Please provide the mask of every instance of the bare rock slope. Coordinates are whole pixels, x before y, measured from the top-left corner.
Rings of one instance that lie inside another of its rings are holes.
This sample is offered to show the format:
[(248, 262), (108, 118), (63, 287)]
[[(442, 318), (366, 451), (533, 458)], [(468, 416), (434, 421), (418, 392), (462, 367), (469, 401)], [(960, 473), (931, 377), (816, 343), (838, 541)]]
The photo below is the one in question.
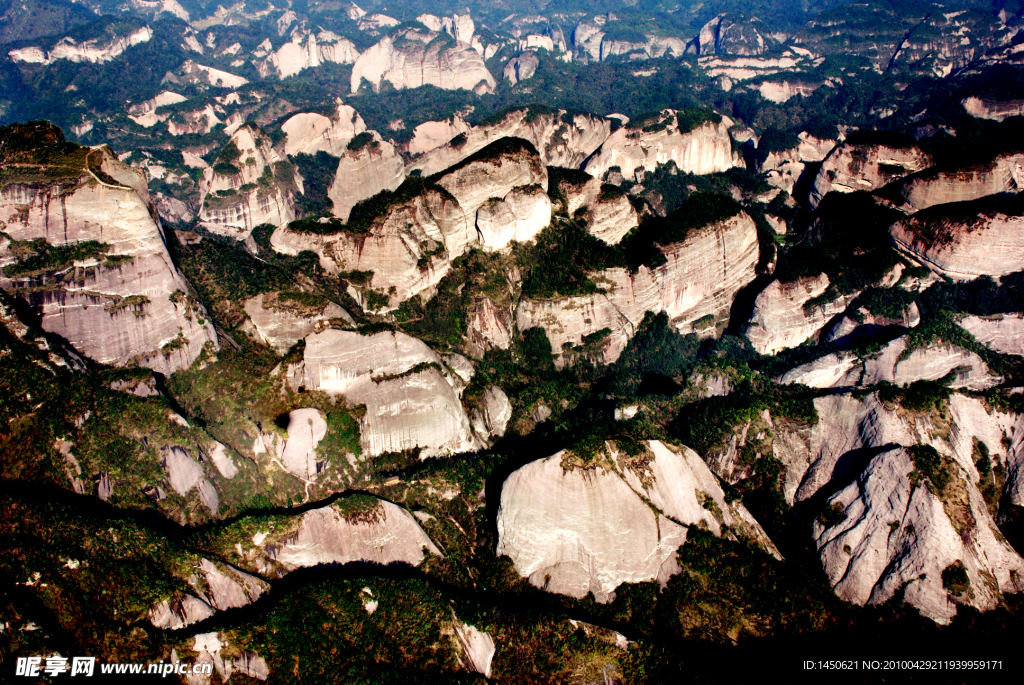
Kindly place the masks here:
[(4, 270), (0, 286), (28, 301), (39, 316), (43, 329), (63, 336), (80, 352), (102, 363), (117, 365), (139, 364), (166, 374), (190, 365), (208, 342), (216, 346), (218, 340), (208, 316), (168, 254), (165, 239), (141, 172), (118, 162), (108, 147), (72, 149), (53, 171), (44, 166), (21, 168), (20, 173), (9, 176), (0, 189), (0, 215), (6, 237), (0, 238), (0, 263)]
[(640, 454), (631, 456), (613, 443), (593, 446), (600, 451), (599, 462), (585, 467), (579, 456), (567, 451), (533, 462), (513, 473), (503, 485), (497, 523), (499, 536), (497, 554), (510, 556), (518, 573), (537, 587), (579, 598), (592, 593), (598, 602), (611, 602), (620, 583), (665, 580), (678, 570), (674, 551), (685, 542), (688, 526), (705, 526), (719, 536), (725, 524), (773, 550), (757, 523), (741, 504), (728, 504), (718, 481), (694, 452), (652, 440), (640, 447)]

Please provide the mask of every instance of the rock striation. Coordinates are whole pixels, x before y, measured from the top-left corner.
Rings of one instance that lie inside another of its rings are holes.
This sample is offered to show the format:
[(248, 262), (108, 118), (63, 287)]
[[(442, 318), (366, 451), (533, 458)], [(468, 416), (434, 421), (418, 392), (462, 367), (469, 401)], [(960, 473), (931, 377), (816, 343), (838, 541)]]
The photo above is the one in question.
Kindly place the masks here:
[(930, 166), (931, 161), (928, 155), (915, 145), (859, 142), (848, 140), (833, 149), (823, 163), (814, 180), (809, 199), (812, 207), (816, 207), (827, 192), (831, 191), (847, 193), (864, 190), (872, 192), (893, 181)]
[[(827, 526), (820, 521), (814, 523), (813, 533), (823, 564), (838, 596), (857, 605), (879, 605), (902, 590), (903, 600), (939, 624), (949, 623), (961, 605), (984, 611), (1002, 605), (1001, 593), (1024, 591), (1020, 573), (1024, 573), (1024, 562), (998, 531), (975, 484), (954, 463), (949, 485), (942, 489), (932, 482), (914, 479), (911, 474), (918, 473), (913, 455), (906, 448), (895, 448), (876, 455), (857, 479), (829, 499), (829, 503), (844, 519), (836, 525)], [(946, 582), (946, 574), (953, 568), (962, 569), (968, 580), (966, 587), (955, 587)]]
[(302, 190), (296, 171), (271, 145), (271, 141), (254, 124), (239, 126), (221, 153), (218, 163), (203, 170), (202, 188), (205, 194), (199, 216), (202, 225), (210, 231), (240, 240), (248, 238), (255, 226), (266, 223), (277, 226), (295, 220), (295, 195)]
[(385, 80), (397, 89), (412, 88), (430, 84), (446, 90), (465, 89), (483, 93), (491, 93), (497, 84), (488, 70), (481, 55), (469, 45), (447, 34), (431, 31), (425, 28), (398, 29), (362, 53), (354, 63), (351, 78), (351, 92), (356, 93), (365, 79), (376, 92)]
[(296, 75), (305, 69), (317, 67), (325, 63), (354, 64), (359, 56), (359, 52), (352, 42), (329, 31), (322, 31), (318, 34), (293, 31), (290, 41), (281, 46), (276, 52), (270, 54), (264, 61), (257, 64), (257, 69), (263, 77), (275, 72), (281, 79)]
[[(635, 274), (624, 268), (613, 268), (589, 274), (604, 292), (547, 300), (521, 300), (516, 310), (516, 322), (520, 331), (539, 326), (544, 329), (554, 351), (562, 350), (564, 344), (580, 345), (584, 337), (607, 329), (611, 332), (602, 340), (599, 352), (601, 363), (610, 363), (618, 358), (648, 312), (668, 314), (672, 326), (683, 333), (694, 331), (697, 323), (712, 319), (707, 328), (714, 332), (714, 323), (727, 317), (736, 293), (755, 278), (759, 252), (755, 223), (743, 212), (730, 218), (691, 232), (682, 242), (659, 246), (667, 262), (652, 269), (643, 264)], [(564, 365), (566, 357), (558, 356), (555, 364)]]
[[(43, 330), (61, 335), (79, 351), (101, 363), (122, 366), (137, 364), (168, 375), (191, 364), (207, 343), (217, 346), (217, 336), (203, 306), (191, 294), (190, 286), (172, 262), (142, 173), (118, 161), (107, 147), (78, 149), (67, 164), (77, 164), (81, 171), (61, 167), (62, 177), (48, 176), (44, 169), (38, 178), (26, 176), (20, 181), (6, 182), (0, 190), (0, 217), (9, 240), (0, 242), (1, 287), (26, 300), (37, 313)], [(27, 272), (17, 271), (12, 246), (40, 240), (55, 248), (96, 244), (95, 254)]]
[(545, 190), (538, 184), (513, 188), (501, 199), (488, 199), (476, 212), (476, 226), (479, 244), (487, 251), (497, 251), (506, 249), (513, 242), (526, 242), (533, 239), (541, 230), (551, 223), (551, 202)]
[(544, 165), (577, 168), (610, 136), (611, 123), (609, 119), (586, 114), (570, 113), (564, 110), (546, 111), (540, 108), (528, 107), (506, 111), (497, 121), (472, 127), (425, 154), (410, 165), (409, 169), (420, 169), (425, 176), (444, 171), (503, 138), (519, 138), (530, 142), (539, 154)]
[(1024, 189), (1024, 153), (1014, 152), (1001, 154), (985, 163), (952, 169), (932, 168), (909, 176), (902, 182), (900, 192), (908, 205), (915, 211), (942, 204), (970, 201), (1003, 193), (1017, 193)]
[(957, 280), (972, 280), (980, 276), (1000, 277), (1024, 269), (1024, 214), (1019, 207), (1019, 198), (1006, 202), (1001, 197), (932, 207), (891, 225), (889, 234), (896, 248), (942, 275)]
[(717, 480), (697, 454), (686, 448), (674, 448), (657, 441), (649, 441), (640, 447), (640, 456), (630, 456), (613, 443), (600, 444), (598, 462), (586, 466), (579, 456), (567, 450), (529, 464), (512, 473), (503, 485), (497, 521), (498, 537), (497, 554), (509, 556), (519, 574), (541, 589), (578, 598), (592, 594), (597, 602), (606, 603), (614, 600), (614, 591), (620, 584), (659, 580), (664, 582), (679, 569), (674, 552), (685, 542), (689, 526), (703, 526), (720, 536), (725, 524), (773, 550), (770, 542), (742, 504), (728, 503)]
[(834, 298), (826, 302), (819, 301), (829, 290), (830, 282), (826, 274), (822, 273), (816, 276), (804, 277), (792, 282), (772, 281), (756, 298), (753, 312), (747, 326), (746, 335), (755, 349), (762, 354), (771, 354), (800, 345), (818, 333), (832, 317), (844, 311), (856, 297), (857, 293), (845, 296), (836, 293)]
[(672, 110), (665, 110), (661, 113), (662, 121), (636, 128), (626, 125), (610, 135), (582, 169), (601, 180), (612, 167), (618, 167), (624, 175), (632, 177), (639, 172), (655, 171), (658, 165), (674, 163), (680, 172), (700, 175), (720, 172), (742, 165), (740, 157), (732, 150), (732, 140), (728, 131), (730, 123), (723, 119), (703, 123), (690, 130), (680, 129), (679, 113)]
[(292, 410), (288, 415), (287, 437), (281, 456), (284, 467), (289, 472), (307, 482), (313, 481), (321, 468), (317, 460), (316, 448), (327, 432), (327, 423), (322, 413), (314, 407)]
[[(478, 449), (481, 443), (460, 400), (466, 382), (421, 341), (401, 333), (383, 332), (372, 335), (330, 329), (308, 336), (302, 362), (288, 366), (288, 378), (293, 388), (303, 387), (343, 396), (350, 406), (366, 405), (366, 412), (359, 418), (361, 446), (364, 454), (373, 457), (389, 452), (418, 450), (421, 458), (453, 454)], [(488, 427), (487, 439), (492, 437), (496, 422)]]
[(447, 143), (457, 136), (472, 129), (460, 116), (456, 115), (442, 121), (430, 121), (422, 123), (413, 129), (413, 136), (408, 145), (407, 152), (413, 156), (421, 155), (437, 148)]
[(1010, 313), (983, 317), (979, 316), (966, 316), (960, 321), (960, 325), (972, 335), (980, 343), (998, 353), (1024, 356), (1024, 314), (1018, 313)]

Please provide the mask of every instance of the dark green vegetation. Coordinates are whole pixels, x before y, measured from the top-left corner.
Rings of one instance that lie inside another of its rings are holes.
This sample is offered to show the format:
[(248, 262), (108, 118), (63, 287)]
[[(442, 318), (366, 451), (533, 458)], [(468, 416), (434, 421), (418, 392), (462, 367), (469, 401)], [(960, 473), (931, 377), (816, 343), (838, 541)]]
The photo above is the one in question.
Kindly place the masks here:
[(304, 191), (296, 200), (297, 207), (305, 215), (321, 215), (328, 214), (334, 205), (326, 195), (338, 166), (338, 158), (323, 151), (318, 151), (315, 155), (301, 153), (293, 157), (293, 161), (303, 178)]

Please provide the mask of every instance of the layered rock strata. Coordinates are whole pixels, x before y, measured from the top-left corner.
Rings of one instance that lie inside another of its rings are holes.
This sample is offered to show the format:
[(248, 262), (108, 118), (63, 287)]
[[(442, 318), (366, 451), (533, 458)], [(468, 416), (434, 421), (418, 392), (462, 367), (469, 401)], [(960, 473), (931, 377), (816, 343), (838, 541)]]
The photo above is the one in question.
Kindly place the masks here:
[(774, 354), (782, 350), (798, 346), (818, 333), (832, 317), (846, 309), (857, 294), (845, 296), (839, 295), (827, 302), (818, 302), (820, 298), (828, 292), (830, 284), (827, 274), (822, 273), (817, 276), (801, 278), (792, 282), (773, 281), (756, 298), (753, 312), (747, 326), (746, 335), (755, 349), (762, 354)]
[[(106, 146), (92, 150), (80, 149), (82, 171), (58, 180), (24, 178), (24, 182), (7, 182), (0, 191), (0, 216), (7, 238), (0, 242), (1, 287), (27, 300), (38, 315), (43, 329), (67, 339), (78, 351), (102, 363), (121, 366), (138, 364), (168, 375), (191, 364), (207, 343), (217, 346), (217, 336), (203, 306), (192, 296), (190, 287), (171, 260), (142, 173), (118, 161)], [(12, 248), (18, 243), (39, 240), (58, 250), (96, 243), (95, 254), (30, 272), (18, 271)]]
[(624, 126), (608, 137), (598, 152), (591, 157), (583, 168), (588, 173), (600, 179), (613, 167), (618, 167), (625, 176), (635, 176), (636, 172), (655, 171), (658, 165), (674, 163), (680, 172), (700, 175), (721, 172), (743, 164), (738, 154), (733, 151), (732, 140), (728, 131), (730, 122), (723, 120), (706, 122), (691, 130), (680, 130), (678, 113), (666, 109), (662, 114), (664, 119), (660, 124), (647, 127), (650, 131)]
[(383, 81), (387, 81), (396, 89), (413, 88), (429, 84), (446, 90), (465, 89), (481, 93), (492, 92), (496, 84), (481, 55), (469, 45), (445, 34), (411, 27), (386, 36), (379, 42), (362, 53), (354, 63), (351, 78), (351, 93), (357, 93), (364, 79), (377, 91)]
[(817, 207), (824, 195), (831, 191), (846, 193), (865, 190), (870, 191), (877, 190), (888, 183), (930, 166), (932, 160), (917, 146), (895, 146), (883, 144), (860, 144), (845, 142), (835, 148), (824, 161), (814, 181), (809, 200), (812, 207)]
[[(516, 322), (520, 331), (539, 326), (544, 329), (554, 351), (559, 352), (565, 344), (580, 345), (584, 337), (609, 329), (601, 344), (599, 353), (602, 364), (617, 360), (642, 321), (646, 312), (667, 313), (674, 328), (684, 333), (696, 330), (694, 325), (711, 319), (710, 324), (699, 327), (701, 331), (714, 333), (714, 323), (726, 319), (736, 293), (754, 278), (759, 254), (755, 223), (747, 214), (741, 213), (726, 220), (692, 231), (682, 242), (659, 246), (667, 262), (653, 269), (642, 265), (635, 274), (624, 268), (613, 268), (589, 274), (604, 292), (548, 300), (521, 300), (516, 310)], [(564, 357), (558, 356), (555, 364), (565, 364)]]
[(213, 232), (240, 240), (248, 238), (255, 226), (266, 223), (277, 226), (292, 221), (296, 216), (294, 207), (295, 195), (302, 190), (295, 170), (285, 162), (271, 145), (270, 139), (253, 125), (245, 125), (236, 130), (225, 150), (232, 152), (231, 159), (223, 159), (224, 164), (216, 164), (203, 170), (203, 183), (205, 194), (199, 216), (204, 227)]

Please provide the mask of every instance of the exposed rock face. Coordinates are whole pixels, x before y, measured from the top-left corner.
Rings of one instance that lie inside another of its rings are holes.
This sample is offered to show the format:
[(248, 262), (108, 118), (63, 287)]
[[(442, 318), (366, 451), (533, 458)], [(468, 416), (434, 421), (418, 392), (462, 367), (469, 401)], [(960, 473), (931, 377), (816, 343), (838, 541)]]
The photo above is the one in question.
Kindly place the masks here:
[(458, 115), (442, 121), (428, 121), (417, 126), (413, 131), (413, 137), (409, 144), (408, 153), (413, 156), (420, 155), (435, 149), (447, 143), (460, 134), (470, 130), (470, 126)]
[(848, 193), (863, 190), (872, 191), (904, 176), (922, 170), (931, 164), (929, 156), (916, 146), (896, 147), (880, 144), (853, 144), (845, 142), (833, 150), (824, 161), (814, 181), (810, 196), (811, 207), (818, 205), (825, 194), (831, 191)]
[(502, 200), (491, 199), (485, 202), (478, 210), (476, 216), (476, 225), (479, 242), (485, 250), (493, 251), (506, 249), (512, 241), (523, 242), (531, 240), (544, 228), (551, 223), (551, 202), (546, 192), (538, 185), (513, 188)]
[(978, 390), (988, 389), (1002, 383), (1002, 378), (992, 372), (982, 359), (975, 353), (939, 340), (927, 346), (907, 352), (907, 341), (905, 336), (892, 341), (864, 360), (846, 352), (831, 354), (788, 371), (780, 380), (784, 383), (801, 383), (815, 388), (869, 386), (885, 381), (903, 386), (918, 380), (940, 380), (955, 371), (956, 374), (950, 382), (951, 387)]
[(368, 234), (361, 235), (344, 232), (324, 235), (300, 233), (285, 227), (279, 228), (272, 236), (271, 243), (275, 250), (287, 254), (297, 254), (304, 250), (311, 250), (320, 254), (322, 267), (332, 273), (343, 271), (372, 271), (373, 275), (367, 286), (383, 296), (384, 305), (370, 305), (363, 291), (350, 286), (349, 292), (366, 309), (392, 309), (402, 301), (417, 294), (430, 291), (450, 270), (451, 261), (466, 249), (475, 233), (471, 222), (452, 198), (435, 190), (429, 189), (410, 200), (393, 207), (385, 217), (374, 222)]
[(383, 140), (377, 132), (371, 130), (372, 140), (355, 150), (346, 149), (341, 157), (335, 177), (328, 191), (328, 196), (334, 204), (333, 214), (346, 222), (352, 209), (359, 201), (367, 199), (384, 190), (394, 190), (400, 186), (405, 177), (404, 163), (396, 148), (389, 142)]
[(347, 105), (339, 104), (336, 115), (333, 119), (320, 114), (310, 113), (297, 114), (288, 119), (280, 128), (285, 134), (285, 153), (289, 156), (301, 153), (314, 154), (318, 151), (323, 151), (340, 158), (344, 153), (347, 144), (352, 138), (366, 130), (365, 123), (355, 110)]
[(779, 104), (783, 103), (795, 96), (809, 96), (823, 84), (821, 82), (815, 83), (811, 83), (803, 81), (789, 81), (789, 79), (780, 81), (764, 81), (758, 85), (758, 90), (763, 98)]
[(471, 625), (462, 623), (456, 618), (454, 622), (454, 626), (459, 645), (462, 651), (462, 660), (467, 670), (482, 674), (488, 679), (491, 675), (491, 664), (495, 651), (494, 639), (488, 634)]
[(502, 436), (504, 434), (512, 414), (512, 406), (506, 394), (498, 386), (490, 386), (479, 399), (477, 408), (473, 411), (472, 420), (474, 431), (485, 440)]
[(431, 85), (448, 90), (463, 89), (481, 92), (492, 92), (496, 84), (479, 53), (467, 44), (433, 31), (410, 28), (388, 36), (362, 53), (354, 63), (351, 79), (351, 92), (356, 93), (365, 78), (376, 91), (385, 80), (398, 89)]
[(262, 572), (280, 576), (294, 569), (332, 563), (342, 564), (360, 561), (387, 564), (398, 562), (418, 566), (423, 560), (425, 551), (438, 556), (442, 554), (408, 511), (392, 503), (380, 500), (361, 506), (355, 511), (345, 512), (345, 499), (339, 503), (308, 511), (301, 515), (295, 532), (278, 540), (275, 545), (266, 540), (259, 549), (266, 557), (257, 557), (253, 562)]
[[(564, 343), (580, 344), (583, 337), (607, 328), (612, 331), (601, 345), (601, 362), (609, 363), (617, 359), (643, 320), (645, 312), (667, 312), (673, 327), (682, 332), (692, 332), (694, 322), (710, 315), (719, 320), (726, 318), (737, 291), (754, 279), (759, 254), (755, 224), (747, 214), (742, 213), (721, 222), (691, 232), (683, 242), (660, 246), (668, 262), (653, 269), (642, 265), (634, 275), (624, 268), (612, 268), (590, 275), (605, 292), (545, 301), (522, 300), (515, 311), (519, 331), (538, 326), (544, 328), (553, 350), (560, 351)], [(556, 358), (556, 364), (564, 364), (564, 358)]]
[(988, 100), (972, 96), (962, 101), (962, 106), (972, 117), (1001, 121), (1007, 118), (1024, 114), (1024, 100), (1010, 100), (1004, 101)]
[(384, 332), (366, 336), (353, 332), (330, 329), (307, 337), (303, 363), (289, 370), (291, 384), (344, 396), (350, 405), (366, 405), (365, 415), (359, 419), (362, 451), (371, 457), (390, 452), (419, 449), (422, 458), (474, 450), (480, 446), (459, 398), (464, 382), (446, 373), (444, 361), (422, 342), (404, 334)]
[(655, 172), (657, 165), (674, 162), (681, 172), (700, 175), (721, 172), (733, 167), (742, 165), (740, 158), (732, 149), (732, 141), (728, 132), (728, 125), (724, 120), (717, 123), (707, 122), (690, 131), (680, 132), (678, 125), (678, 119), (672, 110), (666, 110), (663, 114), (667, 125), (664, 129), (647, 132), (640, 130), (632, 130), (626, 125), (610, 135), (595, 155), (589, 159), (583, 170), (602, 180), (611, 167), (619, 167), (624, 175), (633, 176), (638, 170)]
[(341, 319), (347, 322), (352, 322), (350, 315), (339, 305), (328, 301), (319, 307), (303, 307), (282, 298), (280, 293), (264, 293), (245, 301), (244, 308), (251, 324), (250, 332), (258, 339), (266, 343), (278, 353), (282, 355), (298, 341), (333, 319)]
[[(795, 427), (782, 418), (769, 425), (775, 436), (772, 446), (773, 454), (786, 466), (782, 481), (783, 493), (789, 503), (805, 501), (836, 477), (852, 478), (866, 464), (856, 465), (858, 457), (897, 445), (928, 444), (954, 460), (972, 483), (978, 482), (979, 476), (975, 464), (975, 438), (986, 444), (993, 462), (1007, 465), (1008, 474), (1013, 473), (1016, 444), (1011, 438), (1021, 434), (1023, 424), (1017, 415), (989, 408), (982, 400), (954, 393), (949, 400), (947, 417), (938, 417), (934, 414), (908, 411), (898, 406), (885, 405), (876, 392), (861, 399), (844, 393), (814, 399), (818, 422), (809, 427)], [(733, 480), (735, 447), (731, 447), (728, 454), (715, 459), (717, 474), (728, 480)], [(1007, 485), (1007, 492), (1012, 493), (1011, 485)]]
[(590, 115), (573, 114), (560, 110), (555, 113), (538, 113), (525, 108), (507, 112), (499, 122), (477, 126), (465, 131), (465, 136), (460, 136), (433, 150), (413, 162), (410, 168), (419, 168), (425, 176), (440, 172), (458, 163), (500, 139), (514, 137), (529, 141), (541, 156), (544, 165), (576, 168), (608, 138), (611, 128), (611, 120)]
[[(138, 364), (168, 375), (193, 363), (207, 342), (217, 346), (217, 337), (202, 305), (185, 295), (191, 290), (169, 256), (142, 173), (117, 161), (107, 147), (90, 151), (88, 164), (116, 182), (99, 181), (91, 171), (83, 170), (81, 176), (41, 183), (9, 183), (0, 190), (0, 216), (6, 234), (14, 241), (45, 240), (49, 245), (64, 246), (94, 241), (106, 246), (97, 257), (58, 266), (59, 271), (0, 277), (2, 288), (32, 287), (22, 295), (39, 315), (42, 329), (61, 335), (80, 352), (102, 363), (120, 366)], [(14, 261), (9, 241), (0, 242), (0, 264), (9, 270)]]
[(957, 280), (970, 280), (983, 275), (998, 277), (1024, 269), (1024, 218), (1016, 209), (1004, 214), (999, 205), (990, 206), (983, 200), (977, 203), (945, 205), (925, 210), (892, 225), (889, 230), (894, 246), (941, 274)]
[(303, 32), (297, 31), (292, 34), (292, 40), (286, 43), (257, 67), (263, 77), (275, 71), (282, 79), (299, 73), (308, 68), (314, 68), (326, 62), (333, 62), (341, 64), (353, 64), (359, 56), (359, 52), (351, 41), (336, 35), (329, 31), (322, 31), (316, 35), (310, 33), (304, 36)]
[(202, 466), (185, 452), (181, 447), (173, 446), (164, 449), (164, 467), (168, 475), (168, 481), (173, 490), (184, 497), (188, 497), (193, 489), (196, 489), (199, 498), (212, 515), (217, 515), (219, 508), (219, 498), (216, 490), (211, 481), (205, 478), (205, 472)]
[(296, 409), (289, 413), (288, 436), (282, 455), (282, 459), (285, 469), (305, 481), (314, 481), (318, 470), (316, 447), (325, 436), (327, 431), (327, 424), (321, 412), (315, 408)]
[(231, 164), (235, 168), (225, 173), (217, 172), (217, 165), (204, 170), (203, 178), (206, 192), (200, 214), (200, 221), (208, 230), (240, 240), (247, 238), (255, 226), (265, 223), (280, 225), (295, 219), (294, 201), (296, 190), (301, 190), (293, 168), (282, 160), (268, 138), (252, 124), (238, 128), (229, 141), (239, 153)]
[(149, 621), (157, 628), (176, 630), (212, 616), (215, 612), (245, 606), (256, 600), (269, 589), (268, 583), (256, 577), (225, 564), (202, 558), (195, 567), (196, 571), (187, 581), (198, 596), (188, 594), (160, 602), (149, 609)]
[(907, 178), (902, 185), (901, 192), (907, 203), (917, 210), (941, 204), (969, 201), (996, 194), (1010, 192), (1016, 193), (1024, 188), (1024, 154), (1018, 153), (1001, 154), (986, 164), (948, 170), (929, 169)]
[(587, 469), (571, 465), (580, 458), (565, 451), (531, 463), (512, 473), (503, 485), (497, 523), (499, 537), (497, 554), (510, 556), (518, 573), (539, 588), (579, 598), (592, 592), (597, 602), (609, 603), (620, 583), (665, 580), (679, 570), (673, 554), (685, 541), (689, 525), (704, 525), (720, 536), (722, 524), (743, 528), (767, 545), (771, 544), (743, 506), (727, 504), (717, 480), (693, 450), (671, 448), (658, 441), (649, 441), (644, 448), (650, 451), (641, 462), (630, 458), (609, 442), (603, 463)]
[(572, 41), (578, 58), (582, 58), (585, 64), (588, 60), (603, 61), (615, 56), (628, 55), (629, 59), (644, 59), (674, 56), (681, 57), (686, 51), (686, 42), (674, 36), (661, 36), (654, 34), (644, 35), (641, 39), (625, 40), (608, 37), (597, 23), (590, 21), (582, 21), (575, 28), (572, 34)]
[[(878, 454), (854, 482), (829, 499), (845, 516), (843, 523), (827, 528), (816, 520), (813, 532), (826, 570), (839, 597), (854, 603), (875, 605), (884, 603), (905, 586), (904, 600), (938, 623), (949, 623), (960, 604), (984, 611), (995, 608), (1001, 604), (1000, 592), (1020, 592), (1024, 562), (998, 532), (979, 491), (963, 472), (956, 472), (940, 499), (931, 488), (910, 478), (916, 467), (906, 449), (898, 448)], [(970, 590), (946, 591), (943, 572), (958, 562), (966, 570)]]
[(1024, 315), (1017, 313), (1012, 314), (1001, 314), (988, 317), (968, 316), (961, 320), (960, 325), (974, 336), (976, 340), (992, 350), (1003, 354), (1024, 355)]
[(865, 335), (878, 332), (882, 328), (894, 326), (900, 326), (906, 328), (915, 328), (920, 322), (920, 313), (916, 303), (912, 303), (900, 316), (892, 317), (873, 314), (862, 306), (855, 311), (845, 315), (833, 326), (828, 330), (824, 337), (824, 343), (847, 343)]
[(513, 86), (522, 81), (529, 79), (534, 75), (539, 64), (539, 59), (533, 51), (527, 51), (518, 56), (511, 59), (506, 63), (503, 72), (503, 78), (509, 81)]
[(63, 38), (48, 51), (33, 46), (9, 51), (8, 55), (12, 61), (47, 65), (65, 59), (74, 62), (101, 63), (112, 61), (132, 46), (147, 42), (152, 38), (153, 30), (146, 26), (123, 36), (115, 36), (105, 43), (97, 39), (77, 43), (70, 37)]
[(587, 232), (609, 244), (617, 244), (630, 230), (638, 225), (639, 221), (635, 210), (626, 195), (613, 186), (602, 184), (599, 179), (591, 177), (585, 183), (578, 184), (565, 180), (560, 182), (559, 189), (566, 199), (566, 210), (569, 215), (574, 215), (576, 211), (583, 207), (587, 209)]
[(804, 307), (808, 302), (826, 293), (830, 284), (827, 275), (823, 273), (815, 277), (805, 277), (786, 284), (776, 280), (769, 284), (756, 298), (753, 312), (745, 335), (760, 354), (774, 354), (782, 350), (797, 346), (814, 336), (833, 316), (844, 311), (857, 294), (839, 296), (833, 301), (810, 307)]
[(512, 343), (512, 327), (514, 320), (514, 314), (509, 307), (500, 307), (488, 298), (483, 298), (473, 304), (468, 314), (467, 333), (467, 343), (469, 352), (473, 357), (481, 358), (488, 349), (508, 349)]

